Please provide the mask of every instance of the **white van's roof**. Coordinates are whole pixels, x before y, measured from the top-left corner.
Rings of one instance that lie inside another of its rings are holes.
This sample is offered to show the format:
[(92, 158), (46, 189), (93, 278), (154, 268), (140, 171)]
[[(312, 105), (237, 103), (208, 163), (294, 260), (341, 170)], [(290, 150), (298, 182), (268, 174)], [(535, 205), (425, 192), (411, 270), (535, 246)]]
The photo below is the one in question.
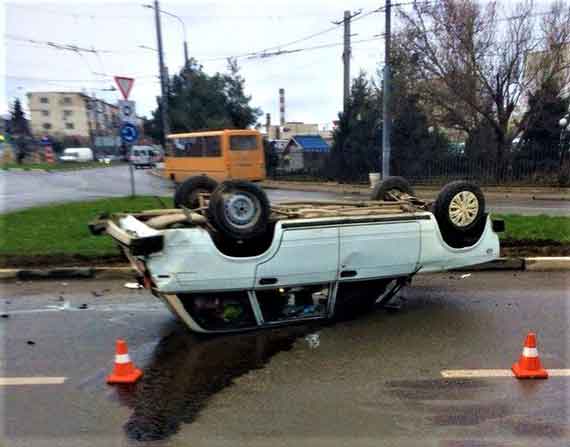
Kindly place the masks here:
[(67, 148), (63, 151), (71, 152), (84, 151), (89, 150), (87, 151), (91, 151), (91, 148), (87, 147), (69, 147), (71, 148)]

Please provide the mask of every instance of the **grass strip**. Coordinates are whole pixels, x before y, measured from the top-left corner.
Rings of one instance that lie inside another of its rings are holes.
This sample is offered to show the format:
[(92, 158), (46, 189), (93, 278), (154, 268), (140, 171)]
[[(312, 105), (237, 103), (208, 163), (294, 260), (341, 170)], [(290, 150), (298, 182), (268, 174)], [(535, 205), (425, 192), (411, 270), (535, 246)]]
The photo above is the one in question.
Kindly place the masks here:
[(27, 171), (34, 169), (40, 169), (50, 171), (69, 171), (85, 169), (101, 168), (109, 166), (103, 163), (95, 161), (90, 162), (82, 162), (56, 163), (52, 164), (46, 163), (25, 163), (21, 164), (13, 163), (6, 163), (0, 164), (0, 169), (10, 170), (11, 169), (20, 169)]
[[(22, 256), (79, 254), (84, 256), (93, 257), (119, 254), (118, 248), (110, 237), (91, 235), (86, 224), (99, 215), (106, 212), (110, 213), (123, 211), (132, 212), (148, 209), (154, 209), (163, 208), (160, 202), (156, 197), (146, 196), (132, 198), (112, 198), (83, 202), (77, 202), (37, 207), (0, 215), (0, 231), (2, 242), (0, 246), (0, 256)], [(159, 199), (168, 206), (172, 206), (172, 198), (167, 197)]]
[(560, 243), (570, 243), (570, 217), (560, 216), (550, 216), (544, 215), (532, 216), (514, 215), (510, 214), (508, 215), (500, 215), (496, 216), (505, 220), (506, 231), (501, 235), (501, 239), (507, 241), (554, 241)]

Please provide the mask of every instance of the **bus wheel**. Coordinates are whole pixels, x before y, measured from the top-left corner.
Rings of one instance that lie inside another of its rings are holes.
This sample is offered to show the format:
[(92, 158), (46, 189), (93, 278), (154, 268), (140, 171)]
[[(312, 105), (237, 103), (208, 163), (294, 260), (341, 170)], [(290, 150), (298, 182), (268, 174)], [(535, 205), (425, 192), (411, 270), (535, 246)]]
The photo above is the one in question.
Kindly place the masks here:
[(259, 187), (251, 182), (234, 180), (224, 182), (218, 186), (210, 198), (208, 212), (209, 218), (216, 229), (224, 236), (234, 240), (249, 240), (264, 235), (269, 228), (270, 204), (265, 192)]
[(213, 179), (204, 175), (188, 178), (177, 187), (174, 196), (174, 205), (177, 209), (183, 206), (190, 209), (194, 209), (200, 207), (199, 196), (200, 193), (212, 193), (219, 184)]

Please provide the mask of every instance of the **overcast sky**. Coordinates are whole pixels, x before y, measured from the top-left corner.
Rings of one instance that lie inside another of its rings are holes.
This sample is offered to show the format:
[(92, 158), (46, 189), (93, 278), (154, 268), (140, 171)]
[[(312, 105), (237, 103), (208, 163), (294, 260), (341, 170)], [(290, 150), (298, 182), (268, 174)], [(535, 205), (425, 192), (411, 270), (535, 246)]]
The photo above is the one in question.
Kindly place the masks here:
[[(209, 73), (225, 70), (225, 57), (244, 54), (269, 48), (291, 50), (330, 44), (338, 45), (267, 58), (239, 58), (248, 93), (252, 95), (252, 104), (271, 114), (274, 123), (278, 121), (278, 88), (286, 89), (286, 118), (291, 121), (315, 122), (330, 125), (342, 106), (342, 26), (335, 27), (331, 22), (342, 19), (343, 10), (362, 11), (361, 18), (352, 22), (353, 44), (351, 75), (355, 76), (361, 69), (373, 74), (383, 59), (383, 40), (357, 41), (370, 39), (384, 31), (384, 13), (365, 14), (383, 5), (383, 1), (359, 0), (162, 0), (160, 4), (161, 9), (181, 17), (187, 27), (190, 55), (198, 60)], [(148, 116), (155, 105), (159, 90), (157, 53), (151, 49), (141, 49), (141, 45), (156, 48), (156, 40), (153, 11), (142, 6), (152, 0), (64, 0), (48, 2), (19, 0), (0, 3), (5, 20), (0, 21), (0, 30), (5, 37), (5, 43), (0, 50), (0, 70), (6, 82), (0, 97), (0, 112), (5, 113), (11, 100), (16, 96), (24, 99), (28, 91), (84, 91), (114, 103), (119, 97), (119, 92), (102, 91), (114, 85), (112, 75), (132, 76), (136, 79), (131, 96), (137, 103), (137, 113)], [(162, 25), (166, 64), (171, 74), (179, 71), (183, 62), (183, 27), (176, 19), (162, 15)], [(97, 50), (97, 54), (49, 48), (45, 41)], [(313, 38), (289, 45), (284, 44), (328, 29), (332, 29)], [(545, 1), (538, 1), (537, 9), (546, 9)], [(515, 3), (505, 0), (504, 5)]]

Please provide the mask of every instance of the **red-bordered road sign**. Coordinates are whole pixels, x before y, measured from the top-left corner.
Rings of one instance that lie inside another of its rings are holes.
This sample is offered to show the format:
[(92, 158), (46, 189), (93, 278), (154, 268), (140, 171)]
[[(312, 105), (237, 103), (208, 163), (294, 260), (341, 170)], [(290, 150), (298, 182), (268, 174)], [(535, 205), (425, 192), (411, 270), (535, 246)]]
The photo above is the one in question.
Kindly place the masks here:
[(123, 77), (119, 76), (115, 76), (114, 79), (125, 100), (129, 98), (128, 97), (133, 86), (134, 82), (134, 78)]

